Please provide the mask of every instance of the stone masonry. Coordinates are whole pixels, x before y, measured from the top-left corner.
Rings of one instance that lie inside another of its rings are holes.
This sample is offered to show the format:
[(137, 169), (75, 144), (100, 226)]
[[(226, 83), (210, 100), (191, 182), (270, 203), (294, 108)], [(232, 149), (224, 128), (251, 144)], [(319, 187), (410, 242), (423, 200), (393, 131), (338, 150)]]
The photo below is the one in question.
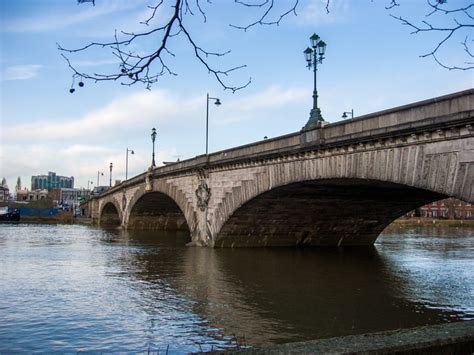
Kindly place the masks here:
[(321, 128), (287, 135), (156, 168), (133, 178), (92, 199), (89, 203), (90, 216), (101, 225), (113, 225), (131, 229), (189, 230), (193, 245), (234, 247), (243, 246), (275, 246), (308, 245), (326, 246), (371, 245), (384, 228), (395, 219), (417, 207), (449, 196), (474, 203), (474, 89), (461, 92), (327, 125)]

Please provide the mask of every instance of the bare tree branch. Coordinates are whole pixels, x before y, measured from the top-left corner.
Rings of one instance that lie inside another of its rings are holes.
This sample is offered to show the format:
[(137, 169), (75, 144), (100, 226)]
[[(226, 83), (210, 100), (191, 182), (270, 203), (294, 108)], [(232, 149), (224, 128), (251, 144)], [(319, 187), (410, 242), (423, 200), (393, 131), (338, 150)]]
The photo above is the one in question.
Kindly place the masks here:
[(385, 9), (388, 10), (401, 5), (399, 3), (398, 4), (396, 0), (391, 0), (389, 4), (389, 5), (386, 6)]
[[(470, 10), (474, 10), (474, 3), (463, 7), (453, 8), (447, 8), (448, 0), (427, 0), (427, 4), (431, 11), (426, 14), (426, 17), (430, 17), (435, 14), (457, 16), (465, 16), (466, 20), (459, 17), (452, 17), (453, 25), (443, 27), (434, 25), (426, 20), (423, 20), (418, 24), (400, 16), (389, 15), (398, 21), (403, 25), (410, 27), (412, 30), (411, 34), (428, 33), (437, 33), (441, 35), (440, 39), (433, 49), (427, 53), (420, 55), (421, 58), (431, 57), (441, 66), (449, 70), (467, 70), (474, 69), (473, 63), (466, 61), (463, 66), (453, 65), (448, 65), (439, 59), (439, 52), (444, 45), (453, 38), (455, 34), (460, 33), (460, 31), (466, 30), (470, 33), (472, 28), (474, 28), (474, 23), (469, 20), (474, 20), (474, 16), (469, 13)], [(472, 41), (470, 46), (468, 42), (469, 33), (465, 39), (461, 44), (465, 52), (472, 58)], [(390, 9), (396, 6), (400, 6), (397, 0), (391, 0), (390, 5), (385, 8)]]
[[(80, 86), (84, 85), (83, 80), (100, 81), (119, 81), (123, 85), (144, 84), (148, 89), (165, 75), (177, 75), (167, 62), (176, 55), (168, 48), (170, 43), (181, 38), (190, 46), (198, 62), (211, 74), (224, 89), (234, 92), (248, 86), (251, 82), (250, 78), (241, 85), (228, 84), (229, 76), (246, 65), (239, 65), (225, 69), (215, 67), (210, 61), (210, 57), (222, 57), (229, 54), (230, 50), (219, 52), (206, 50), (197, 43), (192, 32), (187, 28), (187, 20), (196, 14), (201, 17), (203, 22), (207, 22), (206, 8), (213, 5), (211, 0), (154, 0), (156, 5), (148, 6), (151, 15), (142, 22), (146, 30), (139, 32), (116, 31), (113, 40), (108, 42), (93, 42), (78, 48), (69, 49), (58, 44), (58, 48), (72, 72), (73, 86), (78, 78)], [(468, 38), (474, 26), (473, 3), (460, 7), (450, 7), (447, 0), (426, 0), (428, 10), (424, 21), (414, 22), (401, 16), (391, 15), (395, 19), (412, 30), (411, 34), (428, 33), (439, 33), (441, 37), (430, 52), (421, 55), (421, 57), (432, 57), (442, 67), (451, 70), (468, 70), (474, 68), (472, 60), (467, 61), (462, 65), (448, 65), (440, 59), (443, 46), (462, 35), (463, 31), (469, 31), (461, 45), (468, 59), (474, 58), (473, 41)], [(279, 25), (287, 16), (296, 15), (301, 0), (234, 0), (233, 4), (245, 8), (256, 15), (255, 20), (245, 25), (229, 24), (234, 28), (246, 31), (258, 25)], [(80, 53), (92, 51), (96, 49), (109, 49), (113, 57), (117, 59), (117, 67), (111, 73), (91, 73), (83, 72), (73, 64), (70, 57)], [(131, 48), (140, 47), (139, 45), (148, 38), (153, 38), (158, 45), (147, 53), (138, 53)], [(433, 21), (439, 16), (448, 16), (453, 21), (451, 26), (436, 26)], [(401, 8), (402, 0), (385, 0), (387, 3), (386, 10), (393, 10)], [(326, 12), (330, 12), (331, 0), (322, 0), (325, 6)]]
[(231, 24), (229, 26), (246, 31), (250, 28), (259, 25), (279, 25), (283, 18), (287, 16), (292, 13), (297, 16), (296, 9), (300, 0), (294, 0), (293, 5), (287, 10), (279, 14), (277, 19), (270, 20), (268, 19), (271, 15), (271, 13), (274, 8), (275, 0), (266, 0), (262, 2), (258, 3), (252, 3), (245, 1), (239, 0), (235, 0), (235, 3), (251, 8), (259, 8), (263, 9), (263, 14), (259, 18), (259, 19), (247, 25), (242, 26)]
[(162, 5), (163, 1), (164, 0), (160, 0), (157, 4), (158, 5), (153, 6), (149, 6), (147, 7), (153, 10), (151, 16), (146, 20), (142, 22), (139, 22), (142, 24), (149, 25), (149, 22), (154, 18), (159, 7)]
[[(222, 87), (226, 90), (236, 91), (246, 87), (250, 84), (251, 78), (241, 85), (230, 85), (226, 82), (230, 74), (239, 69), (247, 66), (241, 65), (222, 70), (214, 67), (208, 60), (209, 56), (220, 57), (230, 54), (230, 50), (221, 52), (209, 51), (199, 46), (185, 26), (185, 20), (187, 16), (192, 16), (196, 13), (200, 14), (204, 22), (208, 21), (203, 7), (204, 3), (211, 4), (210, 0), (157, 0), (156, 6), (148, 6), (152, 14), (141, 23), (149, 27), (152, 21), (156, 19), (159, 10), (164, 9), (166, 5), (170, 5), (173, 10), (171, 15), (160, 25), (156, 25), (144, 32), (129, 32), (121, 31), (120, 34), (115, 33), (114, 40), (109, 42), (93, 42), (79, 48), (69, 49), (58, 44), (58, 48), (73, 73), (73, 83), (78, 76), (81, 80), (104, 81), (119, 81), (124, 85), (133, 85), (137, 83), (144, 83), (148, 89), (164, 75), (178, 75), (167, 65), (167, 58), (176, 56), (168, 49), (168, 42), (177, 37), (183, 36), (192, 48), (196, 57), (209, 73), (213, 75)], [(69, 57), (76, 53), (85, 52), (94, 48), (108, 48), (117, 60), (118, 70), (110, 73), (88, 73), (81, 71), (73, 65)], [(137, 43), (148, 37), (155, 37), (159, 39), (157, 48), (148, 53), (143, 54), (129, 50), (131, 44)]]

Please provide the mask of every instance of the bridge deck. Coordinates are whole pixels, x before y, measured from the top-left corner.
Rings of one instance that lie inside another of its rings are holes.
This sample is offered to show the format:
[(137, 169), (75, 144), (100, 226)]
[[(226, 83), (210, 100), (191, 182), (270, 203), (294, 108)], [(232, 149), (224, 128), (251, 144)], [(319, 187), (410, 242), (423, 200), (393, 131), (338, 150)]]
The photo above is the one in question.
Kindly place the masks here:
[[(443, 129), (462, 124), (474, 124), (474, 88), (455, 93), (377, 112), (350, 119), (328, 124), (322, 129), (315, 129), (308, 131), (301, 131), (232, 148), (212, 153), (207, 156), (202, 155), (154, 169), (154, 177), (158, 176), (179, 173), (204, 167), (256, 159), (263, 159), (321, 148), (329, 148), (383, 139), (403, 135), (414, 134), (425, 131), (429, 126), (429, 130)], [(116, 189), (142, 182), (145, 176), (143, 173), (113, 188), (110, 192)]]

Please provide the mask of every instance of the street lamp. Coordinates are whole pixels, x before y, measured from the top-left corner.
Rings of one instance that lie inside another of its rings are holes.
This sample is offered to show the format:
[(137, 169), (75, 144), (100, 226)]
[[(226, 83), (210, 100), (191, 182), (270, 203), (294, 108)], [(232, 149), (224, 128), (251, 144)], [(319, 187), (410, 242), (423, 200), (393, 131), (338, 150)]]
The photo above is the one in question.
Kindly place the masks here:
[(134, 154), (134, 150), (130, 149), (129, 150), (127, 146), (126, 153), (126, 176), (125, 180), (129, 179), (128, 178), (128, 157), (129, 151), (132, 155)]
[(151, 137), (153, 146), (152, 155), (152, 167), (155, 167), (155, 141), (157, 134), (156, 130), (157, 129), (153, 128), (152, 129)]
[(97, 185), (95, 186), (99, 187), (100, 186), (99, 183), (99, 177), (104, 175), (104, 173), (99, 171), (97, 173)]
[(344, 119), (345, 119), (349, 116), (347, 115), (351, 115), (351, 118), (354, 118), (354, 111), (352, 108), (351, 111), (347, 111), (343, 112), (342, 116), (340, 116)]
[(89, 180), (87, 182), (87, 190), (89, 190), (89, 184), (93, 185), (93, 181)]
[(109, 186), (112, 187), (112, 175), (113, 163), (111, 162), (109, 166), (110, 172), (110, 177)]
[(209, 93), (207, 93), (206, 112), (206, 157), (208, 154), (208, 130), (209, 112), (209, 100), (215, 100), (214, 104), (217, 106), (220, 106), (221, 104), (220, 99), (218, 98), (211, 97), (210, 98)]
[(308, 70), (309, 69), (313, 68), (314, 76), (313, 106), (312, 110), (310, 112), (310, 117), (303, 129), (305, 130), (312, 129), (316, 127), (320, 127), (324, 120), (321, 114), (321, 111), (318, 107), (317, 101), (318, 97), (317, 90), (317, 65), (322, 63), (324, 56), (326, 48), (326, 43), (320, 39), (318, 35), (314, 33), (310, 38), (312, 48), (308, 47), (304, 52), (307, 63)]

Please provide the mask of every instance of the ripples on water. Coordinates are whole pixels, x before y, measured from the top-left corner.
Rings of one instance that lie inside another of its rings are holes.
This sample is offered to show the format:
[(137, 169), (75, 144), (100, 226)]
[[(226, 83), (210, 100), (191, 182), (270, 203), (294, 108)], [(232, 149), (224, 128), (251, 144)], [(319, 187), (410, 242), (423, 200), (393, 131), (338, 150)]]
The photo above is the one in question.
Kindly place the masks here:
[(474, 231), (470, 229), (434, 229), (392, 230), (384, 234), (373, 248), (335, 249), (224, 249), (186, 248), (187, 235), (165, 233), (106, 231), (92, 227), (78, 226), (20, 225), (0, 225), (0, 351), (160, 351), (182, 352), (230, 348), (238, 344), (262, 345), (384, 330), (465, 319), (474, 319), (474, 269), (472, 265), (474, 246)]

